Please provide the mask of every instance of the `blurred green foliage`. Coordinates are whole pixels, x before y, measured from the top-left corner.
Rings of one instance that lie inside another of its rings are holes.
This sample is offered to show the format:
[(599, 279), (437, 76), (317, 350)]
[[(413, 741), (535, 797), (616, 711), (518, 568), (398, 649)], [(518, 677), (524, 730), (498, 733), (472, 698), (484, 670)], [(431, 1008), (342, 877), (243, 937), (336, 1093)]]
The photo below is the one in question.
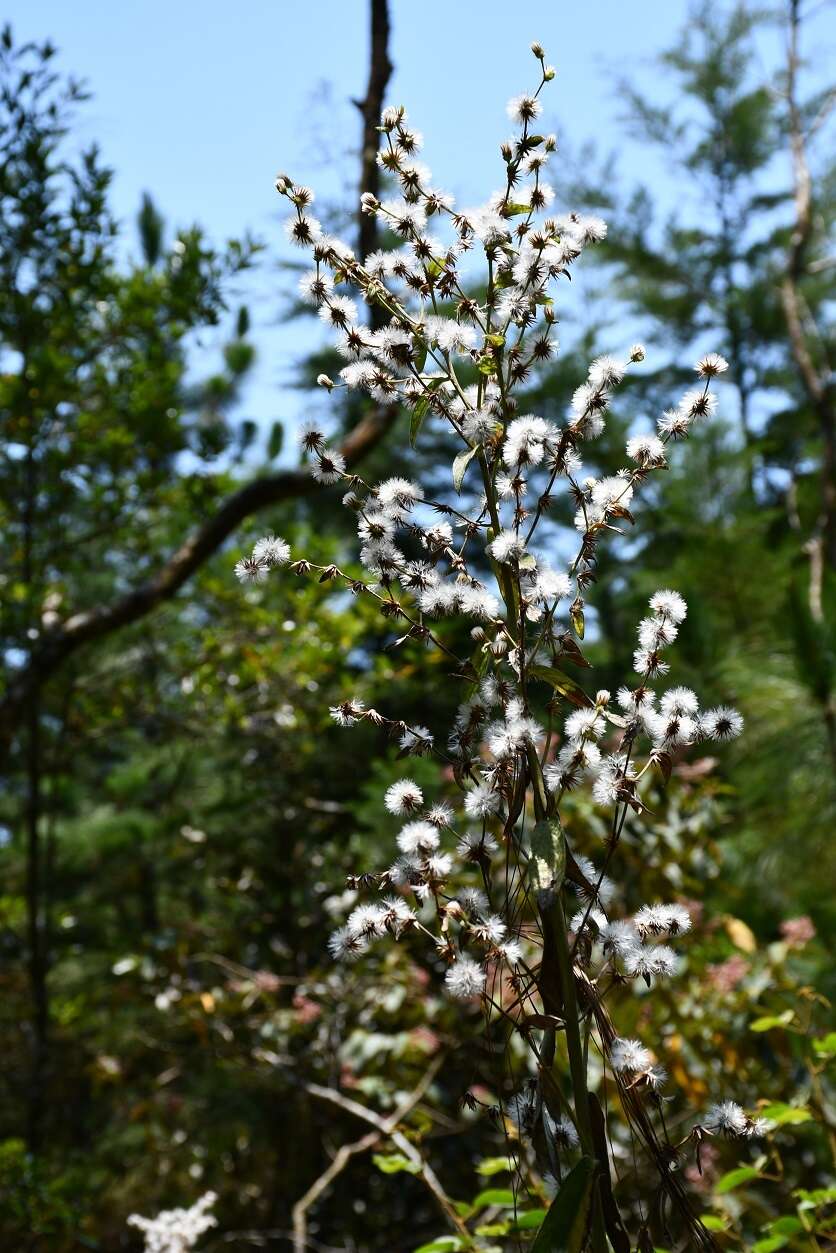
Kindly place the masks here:
[[(447, 1235), (408, 1157), (385, 1138), (353, 1158), (309, 1212), (309, 1232), (322, 1247), (374, 1249), (528, 1248), (555, 1191), (525, 1160), (526, 1197), (516, 1189), (522, 1150), (510, 1121), (484, 1115), (514, 1086), (478, 1014), (443, 999), (440, 971), (412, 936), (347, 969), (328, 963), (325, 938), (356, 896), (345, 876), (386, 861), (396, 824), (381, 815), (380, 795), (402, 769), (382, 734), (366, 724), (346, 736), (329, 721), (327, 707), (353, 695), (439, 729), (448, 724), (458, 696), (434, 654), (391, 649), (393, 634), (362, 599), (289, 575), (243, 594), (222, 551), (163, 609), (76, 654), (38, 694), (38, 924), (48, 1005), (43, 1066), (33, 1073), (31, 848), (25, 834), (32, 772), (24, 734), (11, 740), (0, 799), (0, 1034), (0, 1231), (3, 1247), (65, 1252), (139, 1248), (125, 1220), (217, 1190), (219, 1226), (202, 1248), (289, 1248), (293, 1207), (342, 1146), (370, 1128), (318, 1099), (307, 1084), (332, 1085), (385, 1115), (432, 1072), (401, 1128), (445, 1183), (468, 1234)], [(682, 379), (680, 364), (706, 346), (723, 352), (733, 365), (718, 421), (683, 451), (597, 571), (588, 648), (599, 687), (620, 682), (643, 600), (660, 584), (678, 587), (691, 607), (677, 647), (677, 680), (742, 708), (748, 730), (729, 759), (676, 762), (668, 788), (649, 797), (651, 819), (625, 827), (619, 879), (630, 907), (662, 894), (695, 903), (686, 972), (669, 995), (614, 994), (619, 1030), (653, 1042), (678, 1094), (665, 1115), (674, 1130), (713, 1098), (763, 1106), (774, 1127), (762, 1148), (708, 1144), (687, 1179), (721, 1248), (824, 1249), (833, 1238), (832, 968), (833, 878), (825, 863), (836, 810), (833, 775), (834, 573), (826, 561), (812, 601), (810, 548), (821, 519), (822, 438), (789, 350), (777, 291), (792, 221), (780, 100), (751, 51), (755, 12), (697, 10), (681, 43), (666, 56), (671, 101), (625, 93), (633, 124), (682, 172), (682, 212), (657, 223), (648, 193), (586, 175), (577, 195), (611, 219), (594, 322), (550, 374), (531, 383), (531, 408), (559, 417), (590, 356), (639, 325), (661, 363), (628, 385), (596, 456), (607, 473), (619, 468), (625, 430), (656, 414)], [(51, 47), (17, 46), (6, 35), (0, 54), (0, 474), (2, 649), (8, 683), (49, 623), (108, 602), (145, 579), (244, 474), (241, 461), (278, 456), (283, 426), (264, 432), (240, 416), (242, 385), (254, 359), (247, 312), (233, 307), (234, 276), (257, 258), (253, 240), (216, 251), (196, 227), (174, 233), (148, 196), (138, 216), (139, 255), (131, 261), (107, 208), (109, 174), (95, 149), (74, 156), (72, 125), (85, 91), (54, 72)], [(349, 525), (328, 497), (250, 520), (233, 546), (242, 549), (272, 525), (316, 562), (349, 561)], [(428, 422), (413, 454), (405, 420), (366, 471), (427, 468), (439, 439)], [(823, 256), (834, 174), (822, 159), (816, 171), (817, 233), (810, 260)], [(829, 271), (811, 264), (802, 281), (811, 320), (826, 326)], [(573, 837), (591, 853), (601, 839), (595, 807), (581, 796), (571, 810)], [(433, 766), (409, 763), (428, 795), (444, 792)], [(300, 366), (303, 381), (334, 362), (321, 354)], [(363, 403), (352, 397), (336, 420), (349, 427)], [(624, 1214), (639, 1215), (640, 1197), (619, 1195)], [(554, 512), (554, 545), (567, 519)]]

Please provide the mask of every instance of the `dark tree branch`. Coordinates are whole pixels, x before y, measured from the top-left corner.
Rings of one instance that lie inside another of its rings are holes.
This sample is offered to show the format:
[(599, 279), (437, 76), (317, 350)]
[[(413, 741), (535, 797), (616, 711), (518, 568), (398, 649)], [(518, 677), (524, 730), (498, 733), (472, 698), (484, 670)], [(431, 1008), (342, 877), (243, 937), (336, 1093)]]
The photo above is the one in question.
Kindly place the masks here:
[[(199, 526), (150, 578), (111, 604), (78, 613), (41, 635), (22, 671), (13, 677), (0, 703), (0, 756), (7, 750), (28, 709), (37, 698), (45, 682), (83, 645), (99, 640), (151, 613), (158, 605), (172, 598), (198, 568), (218, 550), (243, 520), (265, 508), (309, 494), (317, 485), (303, 470), (289, 470), (257, 479), (232, 493), (206, 522)], [(380, 170), (376, 160), (379, 141), (378, 127), (385, 93), (393, 68), (387, 51), (390, 31), (388, 0), (371, 0), (371, 36), (368, 84), (364, 100), (355, 102), (363, 117), (360, 188), (379, 194)], [(345, 436), (340, 449), (350, 469), (377, 445), (395, 420), (397, 409), (388, 405), (370, 412)], [(378, 247), (377, 219), (362, 212), (359, 216), (359, 251), (363, 258)]]
[[(16, 732), (24, 712), (50, 677), (82, 646), (102, 638), (146, 616), (162, 603), (172, 598), (198, 568), (206, 562), (245, 519), (265, 508), (306, 495), (313, 490), (322, 490), (305, 470), (288, 470), (256, 479), (232, 493), (209, 519), (196, 529), (150, 578), (110, 604), (74, 614), (58, 626), (43, 633), (24, 668), (13, 680), (0, 704), (0, 750), (5, 750)], [(355, 465), (378, 444), (395, 419), (397, 408), (388, 407), (373, 410), (347, 434), (340, 447), (348, 467)]]

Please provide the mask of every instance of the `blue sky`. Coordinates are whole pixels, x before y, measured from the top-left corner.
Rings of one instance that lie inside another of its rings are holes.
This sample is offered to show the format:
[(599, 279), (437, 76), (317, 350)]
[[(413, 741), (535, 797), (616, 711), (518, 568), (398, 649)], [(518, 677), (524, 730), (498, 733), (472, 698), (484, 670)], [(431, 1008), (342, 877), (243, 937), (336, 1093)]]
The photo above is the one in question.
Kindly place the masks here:
[[(117, 216), (130, 224), (144, 190), (150, 191), (172, 227), (199, 221), (217, 241), (250, 229), (279, 250), (282, 246), (278, 200), (272, 181), (280, 168), (329, 195), (348, 189), (356, 165), (346, 151), (357, 143), (359, 121), (350, 99), (363, 93), (366, 70), (368, 16), (366, 0), (313, 0), (305, 5), (282, 0), (240, 0), (236, 6), (216, 0), (144, 0), (130, 5), (94, 0), (6, 0), (5, 13), (18, 39), (51, 37), (61, 50), (61, 67), (87, 79), (95, 97), (84, 111), (80, 135), (87, 142), (96, 139), (116, 173), (113, 202)], [(465, 204), (482, 201), (498, 182), (497, 144), (506, 135), (505, 101), (531, 83), (535, 69), (528, 43), (539, 38), (559, 73), (549, 89), (545, 120), (575, 148), (595, 137), (605, 150), (618, 141), (615, 80), (626, 71), (645, 86), (654, 83), (653, 55), (668, 44), (688, 13), (687, 0), (586, 0), (527, 0), (512, 6), (492, 0), (391, 0), (393, 77), (388, 101), (405, 104), (426, 139), (425, 157), (439, 183)], [(260, 350), (260, 364), (246, 396), (246, 413), (264, 422), (297, 416), (304, 399), (286, 387), (294, 359), (319, 335), (315, 326), (278, 324), (283, 279), (272, 266), (247, 291)], [(648, 181), (664, 201), (676, 188), (647, 152), (628, 145), (622, 154), (628, 174)]]

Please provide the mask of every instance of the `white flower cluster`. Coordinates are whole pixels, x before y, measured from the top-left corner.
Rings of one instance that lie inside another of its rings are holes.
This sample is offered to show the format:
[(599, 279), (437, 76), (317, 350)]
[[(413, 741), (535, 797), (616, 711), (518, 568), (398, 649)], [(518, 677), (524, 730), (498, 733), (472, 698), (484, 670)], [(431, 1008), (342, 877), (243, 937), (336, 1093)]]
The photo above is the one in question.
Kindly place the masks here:
[[(536, 971), (544, 941), (536, 920), (519, 903), (536, 861), (526, 814), (557, 819), (565, 792), (589, 781), (595, 802), (613, 817), (603, 870), (572, 850), (570, 878), (582, 901), (570, 924), (575, 963), (609, 969), (615, 978), (652, 980), (676, 974), (680, 959), (666, 942), (688, 931), (691, 919), (681, 904), (646, 904), (631, 917), (608, 918), (616, 887), (605, 874), (628, 810), (642, 813), (641, 782), (653, 766), (669, 773), (672, 755), (703, 739), (726, 740), (742, 730), (741, 716), (727, 707), (701, 712), (694, 692), (679, 686), (657, 694), (651, 685), (670, 670), (664, 656), (686, 617), (686, 601), (672, 589), (655, 592), (639, 628), (634, 664), (638, 682), (588, 697), (564, 670), (566, 661), (582, 660), (584, 592), (594, 579), (597, 545), (630, 521), (634, 495), (649, 475), (665, 468), (669, 445), (717, 407), (708, 383), (728, 367), (717, 353), (703, 357), (695, 368), (702, 383), (659, 419), (656, 432), (630, 438), (624, 467), (604, 478), (584, 472), (584, 448), (603, 432), (611, 399), (627, 370), (645, 360), (640, 344), (620, 358), (597, 356), (560, 421), (518, 411), (515, 391), (557, 352), (555, 290), (587, 247), (606, 237), (605, 222), (554, 208), (555, 192), (543, 179), (556, 139), (533, 132), (542, 86), (554, 76), (537, 47), (543, 80), (535, 93), (514, 98), (507, 111), (520, 130), (502, 146), (505, 185), (477, 208), (458, 210), (417, 156), (422, 141), (402, 108), (388, 108), (382, 117), (380, 163), (401, 194), (385, 200), (364, 193), (360, 203), (399, 241), (397, 247), (359, 259), (311, 215), (312, 193), (281, 174), (275, 186), (293, 207), (288, 236), (313, 259), (299, 289), (333, 331), (345, 363), (338, 378), (319, 377), (325, 389), (364, 389), (376, 403), (411, 410), (413, 437), (428, 420), (456, 439), (452, 499), (430, 500), (419, 484), (398, 476), (370, 485), (352, 471), (316, 423), (306, 422), (299, 437), (313, 476), (324, 485), (343, 483), (343, 503), (355, 516), (363, 578), (299, 559), (290, 569), (344, 582), (355, 594), (370, 596), (401, 634), (393, 647), (412, 639), (439, 649), (468, 687), (443, 751), (427, 727), (407, 725), (352, 698), (330, 709), (340, 727), (369, 722), (398, 738), (402, 756), (436, 755), (460, 785), (458, 810), (446, 800), (427, 803), (422, 787), (407, 777), (389, 786), (382, 803), (401, 822), (393, 864), (361, 878), (387, 894), (380, 902), (358, 905), (329, 941), (334, 957), (354, 960), (380, 938), (423, 933), (446, 964), (445, 988), (462, 1001), (493, 994), (498, 970), (518, 993), (523, 1012), (539, 1013)], [(652, 1055), (636, 1041), (616, 1040), (608, 1060), (629, 1088), (656, 1089), (665, 1077)], [(564, 569), (550, 561), (544, 534), (558, 489), (570, 500), (580, 547)], [(283, 541), (267, 538), (235, 569), (251, 582), (291, 556)], [(468, 622), (475, 652), (469, 661), (452, 652), (436, 623), (453, 615)], [(575, 1125), (549, 1117), (549, 1136), (567, 1147), (575, 1143)], [(559, 730), (553, 723), (559, 693), (576, 705)], [(375, 328), (361, 320), (359, 298), (378, 311)]]
[(290, 547), (283, 539), (268, 535), (258, 540), (254, 546), (250, 556), (240, 559), (235, 566), (235, 574), (242, 583), (261, 583), (268, 577), (270, 571), (287, 563), (290, 558)]
[(730, 1139), (749, 1139), (761, 1136), (770, 1128), (768, 1120), (750, 1117), (735, 1101), (727, 1100), (711, 1106), (707, 1112), (702, 1124), (703, 1129), (714, 1135), (720, 1135)]
[[(402, 245), (359, 260), (309, 213), (314, 193), (280, 175), (276, 188), (295, 206), (288, 237), (312, 254), (315, 268), (301, 279), (300, 291), (335, 331), (339, 350), (348, 360), (335, 386), (365, 389), (378, 403), (397, 403), (448, 425), (462, 443), (453, 478), (458, 489), (471, 462), (481, 471), (482, 491), (470, 513), (427, 499), (419, 484), (394, 477), (370, 487), (352, 473), (315, 423), (306, 422), (299, 437), (314, 476), (325, 485), (345, 480), (344, 504), (356, 514), (361, 562), (372, 582), (351, 581), (377, 598), (384, 613), (407, 625), (406, 635), (440, 644), (430, 623), (455, 614), (476, 621), (473, 633), (490, 670), (460, 707), (447, 745), (464, 785), (462, 830), (456, 830), (449, 806), (425, 810), (422, 790), (409, 779), (392, 785), (383, 802), (390, 813), (407, 819), (397, 837), (399, 855), (377, 883), (398, 892), (383, 904), (358, 907), (330, 941), (334, 955), (353, 959), (386, 933), (397, 938), (419, 921), (404, 892), (444, 917), (450, 994), (468, 999), (484, 990), (487, 962), (518, 963), (525, 946), (521, 935), (509, 935), (483, 889), (455, 882), (463, 867), (489, 865), (494, 850), (509, 839), (510, 782), (532, 752), (546, 762), (542, 782), (555, 809), (564, 793), (589, 777), (597, 803), (640, 807), (639, 782), (653, 760), (702, 738), (726, 739), (742, 729), (739, 714), (722, 708), (700, 715), (695, 695), (682, 686), (657, 696), (648, 685), (670, 669), (663, 656), (687, 614), (684, 599), (674, 591), (658, 591), (650, 600), (650, 614), (640, 623), (634, 663), (641, 682), (618, 692), (619, 715), (613, 715), (606, 691), (565, 719), (563, 741), (550, 761), (550, 736), (531, 714), (522, 681), (544, 661), (558, 661), (568, 629), (555, 618), (562, 601), (576, 611), (600, 534), (626, 517), (636, 488), (649, 473), (666, 465), (666, 445), (716, 406), (707, 382), (727, 368), (717, 353), (704, 357), (695, 367), (704, 384), (659, 421), (657, 435), (632, 437), (626, 449), (631, 464), (610, 477), (583, 476), (580, 448), (602, 432), (613, 391), (631, 365), (644, 361), (644, 349), (636, 344), (623, 361), (607, 355), (594, 359), (562, 425), (534, 414), (516, 415), (513, 390), (555, 351), (552, 285), (566, 275), (586, 246), (606, 236), (606, 225), (596, 218), (550, 213), (555, 193), (542, 179), (556, 141), (530, 132), (540, 109), (539, 90), (508, 105), (521, 132), (505, 144), (506, 187), (476, 209), (459, 211), (416, 156), (422, 142), (401, 107), (385, 110), (379, 163), (400, 185), (401, 199), (362, 197), (362, 210), (378, 217)], [(645, 907), (631, 920), (606, 920), (606, 881), (589, 865), (590, 898), (571, 924), (625, 977), (657, 977), (675, 974), (679, 960), (658, 937), (687, 931), (687, 914), (678, 906)], [(584, 539), (568, 570), (554, 569), (531, 543), (561, 477), (576, 503), (575, 526)], [(237, 569), (250, 579), (290, 557), (286, 544), (267, 539)], [(339, 725), (391, 721), (352, 699), (330, 710)], [(400, 745), (404, 753), (436, 752), (430, 730), (399, 725)], [(479, 252), (489, 272), (482, 298), (471, 295), (463, 264)], [(339, 287), (352, 289), (389, 318), (378, 330), (361, 322), (357, 301)], [(483, 950), (480, 961), (450, 945), (456, 930)], [(497, 588), (487, 587), (476, 570), (486, 553), (495, 564)], [(508, 581), (514, 586), (523, 617), (522, 628), (509, 618)], [(615, 725), (625, 728), (615, 751), (604, 747)], [(637, 749), (647, 740), (647, 763), (640, 768)], [(439, 304), (453, 305), (453, 317), (438, 313)], [(532, 478), (545, 480), (532, 497)]]
[(216, 1194), (209, 1191), (188, 1209), (177, 1208), (159, 1213), (156, 1218), (150, 1219), (133, 1213), (126, 1222), (144, 1233), (145, 1243), (145, 1253), (188, 1253), (206, 1231), (217, 1225), (215, 1217), (208, 1212), (217, 1200)]

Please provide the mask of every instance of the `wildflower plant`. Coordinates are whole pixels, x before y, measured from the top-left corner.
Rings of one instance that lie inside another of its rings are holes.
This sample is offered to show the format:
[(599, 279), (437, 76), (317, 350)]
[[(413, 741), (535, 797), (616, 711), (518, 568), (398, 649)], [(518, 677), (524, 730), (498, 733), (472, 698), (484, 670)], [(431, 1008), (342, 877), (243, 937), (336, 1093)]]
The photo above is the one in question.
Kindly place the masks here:
[(217, 1221), (210, 1211), (218, 1198), (212, 1191), (206, 1193), (188, 1209), (180, 1207), (161, 1212), (154, 1218), (146, 1218), (135, 1213), (128, 1218), (128, 1224), (143, 1232), (145, 1253), (188, 1253), (206, 1232), (217, 1225)]
[[(602, 478), (585, 470), (584, 455), (604, 429), (611, 399), (626, 373), (646, 356), (641, 346), (593, 361), (560, 422), (519, 410), (522, 387), (557, 353), (557, 293), (584, 252), (607, 235), (602, 219), (554, 210), (555, 193), (545, 177), (557, 140), (536, 130), (543, 88), (555, 75), (535, 43), (540, 85), (507, 105), (516, 134), (501, 146), (504, 185), (479, 207), (459, 209), (419, 158), (421, 139), (402, 108), (387, 108), (381, 119), (379, 163), (399, 192), (387, 199), (363, 194), (361, 204), (400, 244), (361, 259), (317, 222), (311, 190), (280, 174), (276, 188), (289, 205), (288, 237), (312, 258), (299, 289), (334, 333), (345, 363), (337, 379), (319, 376), (326, 390), (361, 389), (379, 404), (408, 409), (413, 445), (426, 421), (444, 427), (456, 441), (451, 500), (428, 499), (419, 483), (397, 477), (372, 485), (347, 467), (316, 423), (305, 423), (299, 437), (313, 476), (325, 486), (343, 485), (343, 503), (356, 517), (362, 575), (295, 557), (284, 540), (266, 536), (235, 569), (242, 582), (261, 582), (276, 566), (338, 584), (374, 601), (399, 634), (395, 643), (439, 650), (463, 693), (448, 736), (352, 698), (330, 710), (335, 722), (346, 729), (366, 721), (389, 732), (403, 757), (432, 756), (449, 782), (449, 795), (432, 804), (409, 777), (389, 786), (380, 804), (402, 822), (389, 866), (363, 867), (351, 884), (370, 893), (330, 939), (334, 959), (351, 962), (377, 943), (419, 935), (444, 967), (449, 996), (481, 1003), (488, 1022), (505, 1024), (530, 1050), (531, 1074), (506, 1110), (534, 1147), (542, 1172), (559, 1179), (578, 1154), (588, 1166), (589, 1249), (630, 1248), (610, 1190), (605, 1124), (589, 1083), (590, 1048), (599, 1054), (614, 1083), (628, 1126), (658, 1172), (661, 1207), (677, 1214), (697, 1247), (713, 1247), (713, 1239), (694, 1216), (676, 1165), (679, 1154), (712, 1135), (744, 1140), (760, 1132), (760, 1124), (728, 1099), (712, 1106), (677, 1145), (668, 1138), (663, 1111), (667, 1076), (651, 1046), (620, 1035), (608, 1012), (607, 994), (635, 981), (648, 987), (676, 977), (691, 918), (675, 901), (626, 905), (612, 875), (624, 826), (641, 818), (643, 783), (654, 770), (668, 778), (673, 755), (698, 742), (730, 740), (743, 729), (739, 713), (725, 707), (703, 710), (691, 689), (667, 685), (671, 651), (688, 608), (678, 591), (658, 590), (638, 626), (633, 672), (617, 692), (586, 692), (566, 668), (583, 663), (584, 612), (600, 546), (621, 533), (647, 480), (665, 469), (670, 446), (713, 415), (717, 401), (710, 384), (728, 365), (713, 352), (696, 363), (697, 385), (658, 419), (656, 433), (629, 438), (622, 470)], [(583, 856), (562, 820), (566, 795), (585, 786), (606, 815), (608, 834), (596, 860)], [(571, 501), (575, 537), (569, 560), (559, 560), (553, 514), (561, 493)], [(468, 636), (473, 650), (466, 656), (449, 641)], [(368, 323), (360, 315), (361, 302), (376, 313)], [(456, 634), (440, 625), (449, 618), (460, 623)]]

